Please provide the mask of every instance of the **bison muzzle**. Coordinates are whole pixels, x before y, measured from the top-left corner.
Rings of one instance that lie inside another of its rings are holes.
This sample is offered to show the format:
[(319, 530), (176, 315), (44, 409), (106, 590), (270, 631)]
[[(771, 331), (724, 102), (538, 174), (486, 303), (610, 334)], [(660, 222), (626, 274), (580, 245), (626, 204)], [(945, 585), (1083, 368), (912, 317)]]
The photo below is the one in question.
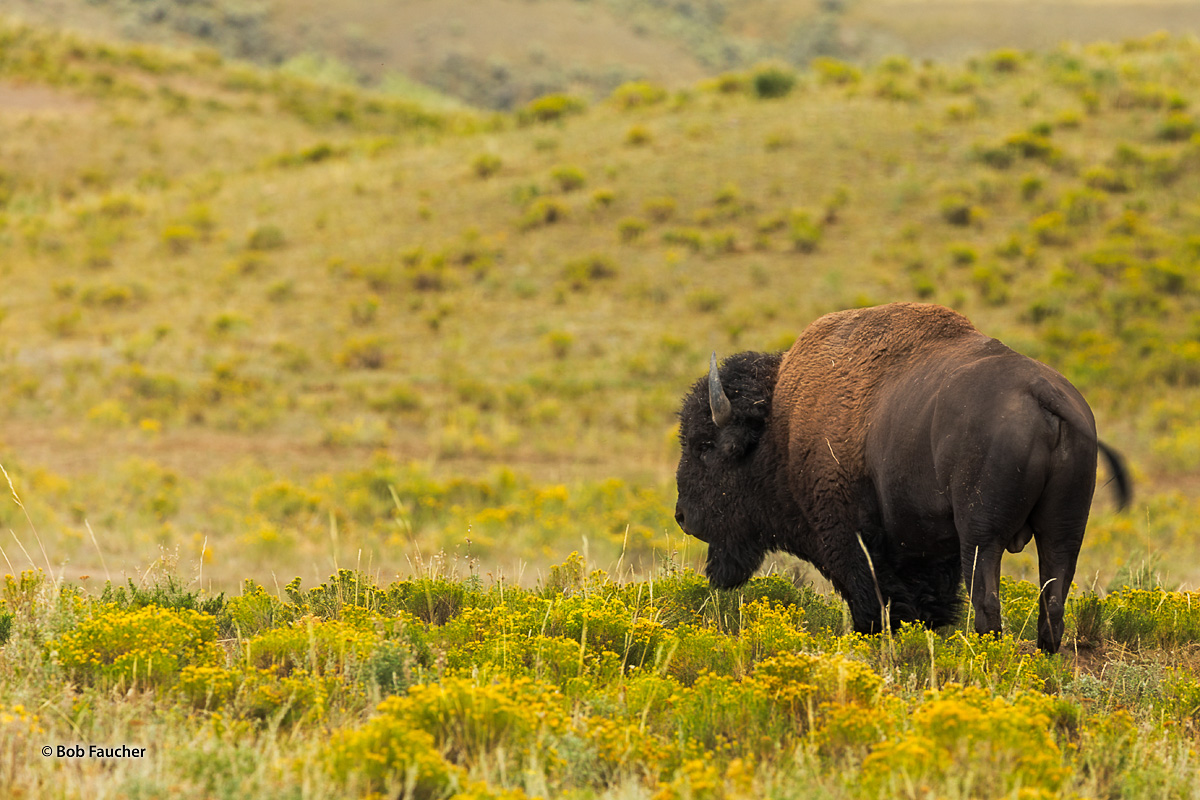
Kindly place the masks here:
[(740, 352), (718, 368), (714, 354), (708, 377), (698, 381), (682, 403), (676, 520), (685, 532), (709, 544), (706, 573), (714, 586), (730, 589), (747, 581), (771, 551), (785, 551), (812, 563), (847, 601), (856, 631), (871, 632), (912, 620), (934, 628), (956, 620), (964, 580), (980, 634), (1001, 631), (999, 587), (1001, 556), (1036, 541), (1040, 580), (1038, 644), (1046, 653), (1058, 652), (1063, 634), (1063, 615), (1095, 488), (1098, 450), (1107, 456), (1122, 507), (1129, 500), (1129, 478), (1118, 456), (1098, 441), (1092, 412), (1080, 393), (1058, 372), (978, 332), (963, 315), (936, 305), (899, 303), (830, 314), (813, 321), (786, 353)]

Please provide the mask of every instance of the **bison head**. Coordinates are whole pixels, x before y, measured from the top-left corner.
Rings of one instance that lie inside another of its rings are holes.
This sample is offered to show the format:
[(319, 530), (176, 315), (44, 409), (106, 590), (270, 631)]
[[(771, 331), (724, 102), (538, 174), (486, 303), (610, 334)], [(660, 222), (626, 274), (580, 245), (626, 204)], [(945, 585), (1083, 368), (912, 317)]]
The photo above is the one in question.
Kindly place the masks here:
[(685, 398), (680, 413), (681, 454), (677, 472), (678, 499), (675, 517), (683, 531), (709, 544), (706, 572), (713, 586), (730, 589), (747, 581), (761, 564), (773, 541), (771, 499), (777, 466), (769, 447), (764, 445), (773, 392), (782, 355), (748, 352), (731, 356), (719, 371), (713, 355), (708, 377), (699, 379)]

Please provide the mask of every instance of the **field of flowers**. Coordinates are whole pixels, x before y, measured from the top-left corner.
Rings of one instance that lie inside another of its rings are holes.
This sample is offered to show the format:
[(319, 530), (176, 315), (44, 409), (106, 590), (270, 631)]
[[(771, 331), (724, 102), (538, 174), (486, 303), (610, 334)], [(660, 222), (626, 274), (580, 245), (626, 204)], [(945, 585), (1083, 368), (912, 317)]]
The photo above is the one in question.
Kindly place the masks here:
[[(430, 573), (385, 585), (346, 569), (312, 589), (297, 581), (269, 589), (249, 582), (232, 598), (189, 592), (168, 572), (142, 587), (109, 585), (95, 596), (31, 570), (5, 579), (0, 629), (0, 786), (8, 798), (154, 797), (653, 798), (1195, 797), (1200, 788), (1196, 744), (1200, 731), (1200, 681), (1194, 643), (1200, 633), (1200, 595), (1128, 588), (1102, 597), (1088, 592), (1070, 601), (1065, 652), (1048, 658), (1033, 646), (1036, 587), (1005, 580), (1006, 636), (980, 637), (963, 629), (903, 628), (889, 637), (848, 634), (843, 604), (778, 574), (759, 577), (737, 592), (712, 591), (698, 574), (666, 561), (645, 580), (618, 582), (574, 553), (534, 588)], [(109, 748), (114, 758), (83, 756), (92, 747)]]

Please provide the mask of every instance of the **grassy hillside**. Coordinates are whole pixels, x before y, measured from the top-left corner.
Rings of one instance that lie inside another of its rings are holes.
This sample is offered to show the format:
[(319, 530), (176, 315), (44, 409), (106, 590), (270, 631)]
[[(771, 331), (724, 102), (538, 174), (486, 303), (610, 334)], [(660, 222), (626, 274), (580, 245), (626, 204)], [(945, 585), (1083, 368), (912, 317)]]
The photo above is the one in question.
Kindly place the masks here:
[[(1197, 432), (1196, 219), (1196, 45), (1159, 38), (1031, 56), (1001, 50), (958, 69), (892, 59), (867, 72), (830, 60), (801, 76), (779, 67), (730, 74), (681, 92), (633, 83), (590, 108), (566, 96), (545, 98), (512, 116), (453, 115), (192, 53), (101, 44), (29, 28), (6, 28), (3, 67), (13, 108), (5, 116), (0, 320), (4, 459), (41, 531), (52, 570), (140, 572), (163, 546), (225, 588), (274, 570), (319, 577), (335, 562), (405, 570), (415, 547), (516, 570), (548, 563), (586, 538), (596, 557), (647, 565), (655, 552), (684, 546), (672, 521), (675, 413), (680, 395), (705, 368), (708, 353), (785, 347), (812, 317), (849, 305), (905, 299), (941, 301), (968, 313), (983, 330), (1064, 371), (1094, 403), (1104, 437), (1131, 456), (1141, 493), (1135, 515), (1110, 518), (1101, 499), (1082, 574), (1104, 587), (1124, 561), (1166, 554), (1172, 581), (1194, 581), (1194, 540), (1180, 524), (1193, 508)], [(14, 504), (2, 510), (8, 527), (28, 528)], [(1018, 575), (1033, 571), (1029, 556), (1011, 560)]]
[(1180, 35), (1200, 32), (1200, 10), (1185, 0), (1039, 0), (1035, 2), (940, 0), (592, 0), (411, 0), (389, 3), (349, 0), (330, 4), (299, 0), (0, 0), (0, 11), (48, 25), (153, 43), (212, 47), (227, 57), (243, 58), (324, 79), (368, 85), (444, 103), (450, 98), (480, 107), (512, 109), (544, 93), (571, 90), (594, 98), (606, 96), (622, 81), (645, 78), (676, 89), (717, 73), (776, 58), (803, 68), (814, 57), (831, 56), (871, 64), (891, 55), (956, 60), (1000, 47), (1046, 50), (1064, 41), (1089, 42), (1142, 36), (1165, 30)]

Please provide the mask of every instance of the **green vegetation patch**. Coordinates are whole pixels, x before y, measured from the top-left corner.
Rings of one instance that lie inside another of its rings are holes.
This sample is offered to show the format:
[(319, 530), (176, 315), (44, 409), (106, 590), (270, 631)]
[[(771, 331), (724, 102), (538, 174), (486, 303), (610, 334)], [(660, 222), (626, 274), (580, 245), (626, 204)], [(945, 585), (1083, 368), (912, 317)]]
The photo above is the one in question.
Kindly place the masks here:
[[(1190, 594), (1136, 588), (1071, 600), (1064, 654), (1048, 657), (1028, 644), (1027, 631), (980, 637), (957, 625), (935, 632), (908, 625), (888, 636), (848, 635), (840, 602), (778, 575), (756, 577), (739, 591), (715, 591), (696, 573), (669, 565), (646, 580), (618, 582), (573, 554), (533, 590), (473, 577), (461, 581), (434, 573), (384, 585), (359, 572), (342, 570), (311, 590), (292, 580), (281, 595), (251, 582), (230, 600), (179, 589), (178, 580), (129, 586), (119, 604), (30, 572), (6, 579), (3, 607), (11, 628), (0, 655), (7, 666), (0, 726), (12, 742), (36, 737), (121, 735), (157, 764), (218, 747), (263, 747), (262, 738), (291, 747), (260, 750), (260, 762), (225, 762), (229, 777), (252, 781), (250, 770), (269, 768), (282, 787), (307, 785), (320, 796), (405, 789), (407, 796), (517, 797), (633, 790), (680, 798), (700, 785), (717, 787), (725, 798), (751, 797), (799, 773), (834, 797), (857, 798), (899, 793), (916, 781), (941, 793), (985, 785), (1040, 798), (1115, 790), (1133, 778), (1179, 789), (1189, 785), (1179, 754), (1195, 734), (1195, 698), (1200, 695), (1187, 644)], [(1006, 580), (1001, 589), (1009, 628), (1038, 594), (1032, 584)], [(148, 703), (133, 726), (119, 709), (137, 698)], [(35, 759), (12, 774), (18, 785), (42, 774)], [(1097, 613), (1106, 626), (1083, 633), (1084, 620)], [(45, 713), (72, 696), (73, 714)], [(1076, 647), (1097, 654), (1106, 665), (1072, 654)], [(1131, 659), (1128, 647), (1135, 639), (1146, 660)], [(1130, 638), (1128, 618), (1142, 621), (1136, 638)]]

